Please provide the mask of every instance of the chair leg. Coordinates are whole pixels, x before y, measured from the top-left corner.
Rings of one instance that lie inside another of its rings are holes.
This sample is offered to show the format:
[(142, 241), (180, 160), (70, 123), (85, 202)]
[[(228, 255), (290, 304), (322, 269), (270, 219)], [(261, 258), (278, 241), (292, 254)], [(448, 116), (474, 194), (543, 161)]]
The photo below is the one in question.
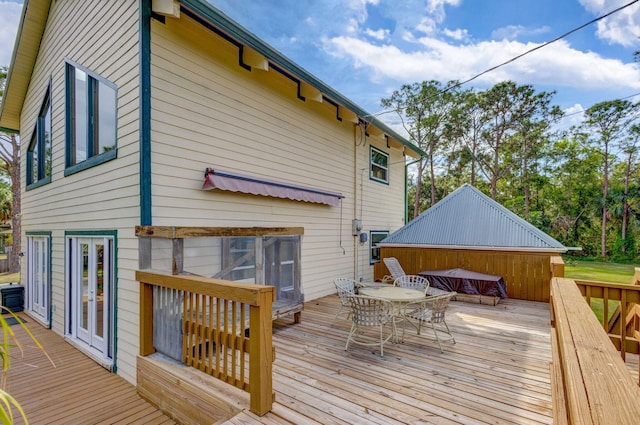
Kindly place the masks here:
[(432, 328), (441, 352), (444, 353), (444, 351), (442, 347), (442, 345), (438, 336), (438, 333), (433, 322), (431, 322), (431, 326)]
[(446, 321), (443, 320), (442, 324), (443, 323), (446, 329), (447, 334), (450, 336), (453, 343), (454, 344), (456, 344), (455, 338), (454, 337), (449, 329), (448, 325), (447, 325)]
[(352, 323), (352, 326), (349, 334), (347, 340), (345, 347), (345, 351), (348, 350), (349, 345), (351, 341), (352, 337), (357, 331), (357, 325), (354, 323)]
[(379, 326), (380, 337), (380, 341), (381, 357), (385, 356), (384, 355), (383, 347), (384, 343), (383, 325), (381, 323)]

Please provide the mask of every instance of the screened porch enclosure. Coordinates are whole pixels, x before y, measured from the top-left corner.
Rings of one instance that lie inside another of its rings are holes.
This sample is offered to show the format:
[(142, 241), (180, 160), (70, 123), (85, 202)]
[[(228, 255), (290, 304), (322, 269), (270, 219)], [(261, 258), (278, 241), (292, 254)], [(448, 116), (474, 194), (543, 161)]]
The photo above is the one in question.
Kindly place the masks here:
[[(136, 228), (136, 234), (139, 238), (140, 269), (175, 275), (191, 275), (238, 282), (275, 286), (276, 299), (273, 305), (273, 318), (294, 314), (297, 323), (304, 299), (301, 287), (301, 256), (302, 228), (217, 228), (167, 227), (148, 226)], [(169, 314), (181, 315), (179, 304), (183, 301), (180, 294), (164, 294), (159, 298), (176, 307), (174, 309), (165, 304), (163, 308)]]

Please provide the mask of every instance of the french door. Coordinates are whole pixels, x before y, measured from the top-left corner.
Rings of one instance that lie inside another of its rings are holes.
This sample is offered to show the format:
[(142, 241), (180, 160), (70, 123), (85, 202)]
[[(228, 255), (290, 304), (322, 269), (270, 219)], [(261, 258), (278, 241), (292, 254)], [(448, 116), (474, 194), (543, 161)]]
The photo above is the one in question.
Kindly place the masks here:
[(98, 353), (105, 359), (112, 359), (114, 295), (113, 287), (114, 241), (112, 237), (78, 237), (68, 239), (68, 248), (70, 255), (70, 293), (72, 298), (70, 316), (70, 322), (71, 334), (76, 337), (78, 341), (89, 347), (94, 353)]
[(48, 325), (50, 320), (50, 272), (50, 235), (35, 235), (31, 236), (27, 235), (27, 263), (26, 306), (28, 311), (43, 322)]

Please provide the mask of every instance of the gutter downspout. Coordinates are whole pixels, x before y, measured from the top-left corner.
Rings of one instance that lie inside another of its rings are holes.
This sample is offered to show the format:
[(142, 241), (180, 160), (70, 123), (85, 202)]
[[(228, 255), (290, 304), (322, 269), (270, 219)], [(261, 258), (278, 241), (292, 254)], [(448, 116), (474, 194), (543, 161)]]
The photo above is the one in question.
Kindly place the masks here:
[[(359, 124), (355, 124), (353, 127), (353, 148), (354, 146), (353, 155), (353, 194), (354, 192), (353, 201), (353, 214), (352, 221), (357, 218), (357, 196), (358, 192), (357, 188), (358, 172), (357, 153), (358, 141), (357, 139), (358, 135), (358, 128)], [(357, 239), (353, 237), (354, 251), (354, 279), (358, 281), (358, 246)], [(350, 235), (354, 232), (350, 231)]]

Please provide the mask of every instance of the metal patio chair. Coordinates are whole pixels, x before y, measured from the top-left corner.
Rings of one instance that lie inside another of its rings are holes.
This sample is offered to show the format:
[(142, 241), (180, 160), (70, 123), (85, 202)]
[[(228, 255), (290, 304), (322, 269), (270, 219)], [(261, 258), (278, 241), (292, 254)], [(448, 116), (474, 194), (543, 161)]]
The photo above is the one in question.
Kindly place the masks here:
[(421, 276), (417, 275), (404, 275), (399, 277), (394, 280), (394, 285), (400, 287), (412, 289), (416, 289), (424, 292), (429, 286), (429, 281), (425, 278)]
[(348, 297), (352, 310), (352, 326), (344, 350), (348, 350), (350, 343), (353, 343), (365, 346), (380, 346), (381, 356), (384, 356), (383, 345), (395, 336), (394, 308), (392, 303), (384, 299), (364, 296), (360, 295), (353, 295)]
[(358, 282), (352, 279), (348, 278), (339, 278), (334, 278), (334, 284), (337, 290), (338, 295), (340, 300), (340, 308), (334, 317), (334, 321), (340, 316), (346, 314), (345, 320), (349, 320), (352, 313), (351, 305), (348, 299), (349, 296), (356, 295), (356, 290), (359, 286)]
[(394, 279), (396, 279), (402, 276), (406, 275), (402, 267), (398, 261), (395, 257), (388, 257), (383, 259), (383, 261)]
[(454, 344), (456, 343), (455, 339), (450, 330), (446, 322), (445, 317), (446, 309), (452, 297), (456, 296), (457, 292), (448, 292), (435, 288), (427, 288), (425, 291), (427, 298), (421, 303), (419, 308), (407, 313), (405, 317), (417, 320), (417, 334), (420, 335), (421, 330), (423, 323), (429, 325), (433, 331), (441, 352), (444, 352), (439, 334), (444, 334), (448, 336), (443, 341), (450, 341)]

